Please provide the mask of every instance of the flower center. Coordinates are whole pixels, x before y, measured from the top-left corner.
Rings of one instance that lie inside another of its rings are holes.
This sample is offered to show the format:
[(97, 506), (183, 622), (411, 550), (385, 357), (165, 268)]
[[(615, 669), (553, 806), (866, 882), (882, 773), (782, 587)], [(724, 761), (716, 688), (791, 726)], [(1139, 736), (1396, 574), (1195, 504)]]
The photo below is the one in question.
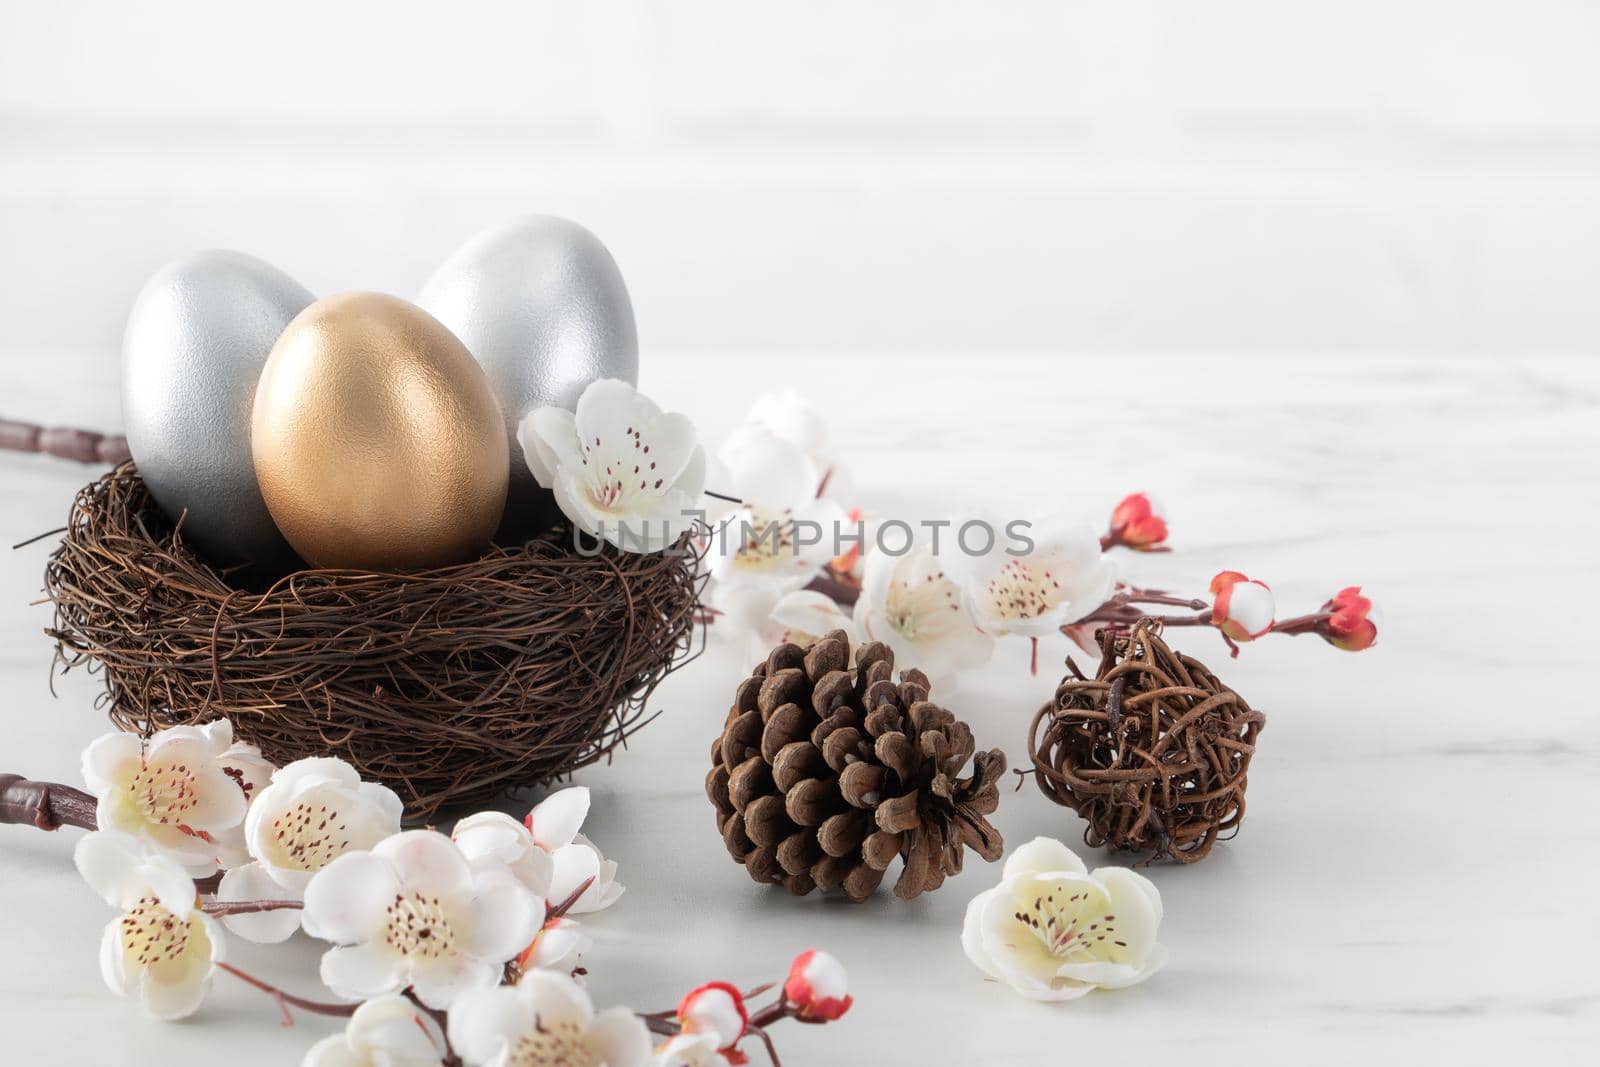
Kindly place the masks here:
[(916, 640), (920, 636), (937, 636), (949, 630), (952, 612), (960, 612), (959, 593), (957, 586), (946, 578), (942, 571), (921, 576), (921, 580), (905, 579), (893, 583), (887, 596), (885, 614), (888, 625), (909, 640)]
[(1007, 562), (996, 576), (987, 583), (986, 592), (994, 608), (1005, 617), (1025, 619), (1041, 615), (1053, 608), (1061, 591), (1061, 585), (1048, 569), (1033, 567), (1023, 560), (1013, 559)]
[[(657, 474), (657, 462), (651, 458), (651, 447), (643, 441), (641, 431), (629, 426), (624, 434), (626, 445), (619, 456), (612, 448), (610, 455), (603, 451), (600, 437), (594, 438), (593, 445), (583, 442), (582, 466), (590, 468), (590, 479), (586, 490), (592, 505), (603, 510), (614, 510), (628, 493), (658, 494), (666, 480)], [(637, 489), (632, 488), (637, 481)]]
[(191, 930), (190, 923), (179, 920), (153, 897), (142, 897), (121, 917), (121, 934), (124, 951), (135, 958), (139, 967), (146, 967), (160, 962), (176, 960), (183, 956), (189, 945)]
[(584, 1041), (584, 1031), (575, 1020), (564, 1020), (548, 1026), (540, 1022), (536, 1029), (524, 1032), (510, 1051), (506, 1067), (599, 1067), (600, 1061)]
[(436, 959), (454, 952), (455, 936), (439, 898), (415, 894), (408, 897), (397, 895), (388, 909), (384, 941), (403, 956), (427, 959)]
[(345, 834), (346, 828), (337, 810), (330, 812), (327, 806), (302, 802), (273, 819), (271, 833), (280, 851), (279, 865), (285, 868), (310, 872), (319, 871), (350, 848), (351, 842)]
[(184, 764), (145, 764), (132, 778), (128, 787), (137, 808), (147, 821), (164, 825), (182, 824), (184, 815), (198, 804), (198, 786), (196, 778)]
[(1013, 916), (1050, 954), (1058, 958), (1069, 959), (1076, 955), (1107, 955), (1111, 946), (1127, 949), (1127, 942), (1117, 937), (1116, 915), (1104, 914), (1090, 921), (1091, 904), (1090, 893), (1083, 891), (1067, 895), (1065, 887), (1058, 886), (1055, 894), (1048, 894), (1035, 898), (1030, 906), (1019, 909)]
[[(798, 557), (795, 539), (795, 524), (790, 511), (785, 509), (779, 517), (770, 517), (752, 510), (747, 518), (731, 520), (729, 533), (738, 540), (734, 562), (738, 566), (748, 569), (771, 569), (781, 566), (792, 566)], [(731, 523), (738, 523), (735, 529)]]

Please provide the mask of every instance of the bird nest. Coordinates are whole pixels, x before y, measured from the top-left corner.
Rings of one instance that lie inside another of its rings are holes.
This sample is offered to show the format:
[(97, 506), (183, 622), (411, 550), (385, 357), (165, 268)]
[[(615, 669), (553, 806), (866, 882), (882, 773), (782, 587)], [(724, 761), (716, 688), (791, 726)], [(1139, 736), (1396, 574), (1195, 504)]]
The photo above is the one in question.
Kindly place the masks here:
[(474, 562), (405, 574), (313, 569), (295, 572), (261, 589), (244, 588), (200, 558), (156, 505), (131, 463), (124, 464), (78, 492), (63, 539), (48, 563), (44, 586), (55, 607), (56, 663), (63, 672), (79, 665), (103, 672), (107, 690), (100, 701), (118, 727), (140, 732), (228, 717), (238, 734), (278, 764), (310, 756), (337, 756), (397, 791), (413, 819), (542, 783), (604, 758), (647, 720), (645, 704), (657, 684), (692, 653), (700, 583), (693, 558), (682, 553), (623, 554), (606, 545), (591, 556), (574, 550), (570, 529), (550, 531), (516, 548), (497, 547)]

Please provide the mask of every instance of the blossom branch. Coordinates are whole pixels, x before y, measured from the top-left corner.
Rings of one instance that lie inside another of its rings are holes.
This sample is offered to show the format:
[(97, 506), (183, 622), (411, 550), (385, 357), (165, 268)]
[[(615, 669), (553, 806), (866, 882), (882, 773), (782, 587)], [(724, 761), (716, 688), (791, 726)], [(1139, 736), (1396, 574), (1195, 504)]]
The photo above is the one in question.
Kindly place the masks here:
[(78, 462), (118, 464), (129, 459), (130, 454), (126, 438), (120, 435), (108, 435), (86, 430), (61, 427), (45, 427), (19, 420), (0, 418), (0, 450), (45, 454)]
[(201, 904), (202, 912), (214, 916), (227, 916), (268, 912), (282, 910), (300, 910), (304, 908), (303, 900), (251, 900), (249, 901), (207, 901)]
[(93, 795), (77, 789), (56, 783), (33, 781), (16, 774), (0, 774), (0, 823), (34, 826), (40, 830), (53, 831), (65, 825), (92, 830), (97, 828), (96, 816), (97, 802)]
[(217, 961), (215, 966), (274, 998), (282, 1011), (285, 1026), (293, 1026), (293, 1020), (288, 1008), (293, 1007), (314, 1014), (336, 1017), (348, 1017), (354, 1014), (359, 1004), (342, 1004), (314, 1001), (291, 994), (224, 961)]

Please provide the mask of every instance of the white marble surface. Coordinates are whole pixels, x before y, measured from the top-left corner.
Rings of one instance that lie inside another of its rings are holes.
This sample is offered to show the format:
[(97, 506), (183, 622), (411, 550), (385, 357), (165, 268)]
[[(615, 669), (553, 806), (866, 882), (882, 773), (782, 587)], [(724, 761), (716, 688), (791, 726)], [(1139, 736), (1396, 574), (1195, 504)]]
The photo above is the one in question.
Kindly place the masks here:
[[(761, 982), (807, 945), (829, 946), (850, 966), (858, 1008), (838, 1026), (781, 1030), (786, 1064), (1029, 1064), (1151, 1057), (1236, 1063), (1347, 1062), (1352, 1054), (1394, 1062), (1591, 1062), (1600, 1024), (1596, 907), (1600, 746), (1585, 611), (1600, 595), (1594, 540), (1600, 529), (1600, 361), (1526, 358), (1174, 357), (745, 360), (646, 353), (645, 388), (719, 435), (784, 366), (830, 411), (865, 503), (915, 519), (970, 505), (1028, 512), (1066, 504), (1099, 518), (1121, 492), (1144, 487), (1161, 497), (1173, 517), (1175, 555), (1129, 560), (1139, 578), (1193, 590), (1224, 566), (1270, 580), (1285, 610), (1309, 608), (1345, 583), (1364, 582), (1386, 611), (1382, 645), (1355, 657), (1308, 638), (1266, 640), (1229, 665), (1212, 634), (1180, 635), (1270, 718), (1251, 778), (1249, 814), (1241, 835), (1196, 868), (1153, 870), (1166, 902), (1171, 966), (1144, 986), (1057, 1006), (1031, 1004), (984, 980), (964, 959), (956, 937), (965, 901), (998, 874), (978, 861), (936, 894), (908, 906), (884, 895), (863, 906), (762, 890), (726, 859), (701, 787), (707, 750), (745, 663), (721, 645), (668, 681), (653, 701), (665, 713), (614, 763), (579, 775), (596, 792), (592, 835), (621, 862), (628, 895), (594, 924), (599, 941), (587, 961), (597, 1000), (659, 1009), (705, 977)], [(70, 868), (71, 831), (52, 836), (0, 827), (0, 1027), (8, 1063), (290, 1064), (328, 1025), (312, 1018), (282, 1030), (267, 999), (224, 977), (199, 1016), (177, 1026), (148, 1021), (101, 986), (94, 951), (107, 911)], [(103, 727), (90, 678), (66, 677), (50, 697), (46, 607), (34, 606), (46, 546), (0, 553), (0, 679), (8, 712), (2, 769), (74, 781), (80, 746)], [(981, 739), (1025, 759), (1024, 725), (1055, 684), (1055, 662), (1031, 679), (1019, 644), (941, 700), (971, 718)], [(0, 368), (0, 410), (114, 426), (114, 391), (93, 371), (82, 383), (50, 377), (47, 360), (13, 358)], [(84, 472), (60, 461), (0, 456), (3, 538), (9, 543), (58, 524)], [(1082, 824), (1029, 787), (1005, 796), (996, 820), (1012, 844), (1046, 833), (1079, 845)], [(303, 991), (313, 988), (315, 945), (305, 941), (274, 949), (238, 947), (235, 956)]]

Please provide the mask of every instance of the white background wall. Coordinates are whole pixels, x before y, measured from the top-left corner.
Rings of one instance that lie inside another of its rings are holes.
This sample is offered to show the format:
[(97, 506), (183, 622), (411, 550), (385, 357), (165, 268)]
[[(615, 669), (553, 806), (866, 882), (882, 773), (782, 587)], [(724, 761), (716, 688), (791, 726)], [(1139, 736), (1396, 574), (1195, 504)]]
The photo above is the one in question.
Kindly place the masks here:
[(368, 286), (411, 295), (434, 261), (482, 225), (526, 210), (569, 214), (603, 235), (630, 279), (646, 348), (727, 350), (1595, 350), (1600, 335), (1600, 4), (1461, 0), (1000, 2), (858, 2), (340, 3), (294, 0), (241, 4), (2, 1), (0, 13), (0, 368), (47, 351), (80, 378), (106, 366), (139, 281), (160, 262), (200, 246), (236, 246), (275, 261), (321, 292)]

